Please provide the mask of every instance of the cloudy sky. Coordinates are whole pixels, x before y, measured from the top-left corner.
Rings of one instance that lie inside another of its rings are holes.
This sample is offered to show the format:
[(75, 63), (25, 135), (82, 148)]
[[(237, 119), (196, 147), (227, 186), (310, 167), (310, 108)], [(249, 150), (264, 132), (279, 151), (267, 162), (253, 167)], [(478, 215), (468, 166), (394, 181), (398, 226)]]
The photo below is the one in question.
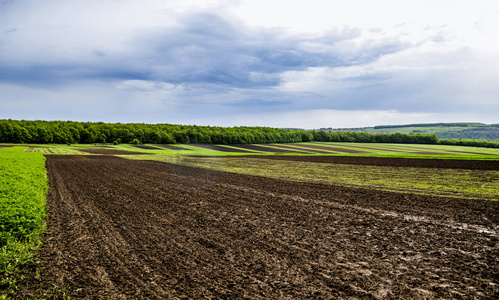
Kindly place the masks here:
[(0, 119), (25, 119), (163, 123), (232, 126), (261, 126), (310, 128), (329, 127), (351, 127), (422, 122), (470, 122), (499, 123), (499, 1), (495, 0), (305, 0), (56, 0), (0, 0)]

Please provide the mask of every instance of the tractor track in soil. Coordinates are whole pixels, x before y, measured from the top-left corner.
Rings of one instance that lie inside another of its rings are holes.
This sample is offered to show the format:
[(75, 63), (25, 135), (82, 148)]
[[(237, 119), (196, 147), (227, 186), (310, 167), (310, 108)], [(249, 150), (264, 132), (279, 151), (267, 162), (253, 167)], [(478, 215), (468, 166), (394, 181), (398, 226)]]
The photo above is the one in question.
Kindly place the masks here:
[[(47, 233), (39, 255), (40, 262), (30, 266), (24, 275), (28, 278), (17, 293), (19, 298), (28, 297), (51, 288), (53, 283), (65, 288), (72, 299), (155, 299), (240, 298), (257, 299), (415, 298), (493, 298), (499, 296), (499, 259), (498, 242), (499, 202), (436, 197), (294, 182), (194, 168), (150, 161), (134, 161), (108, 156), (61, 156), (46, 156), (50, 188), (48, 198), (49, 216)], [(43, 280), (34, 279), (37, 268)]]

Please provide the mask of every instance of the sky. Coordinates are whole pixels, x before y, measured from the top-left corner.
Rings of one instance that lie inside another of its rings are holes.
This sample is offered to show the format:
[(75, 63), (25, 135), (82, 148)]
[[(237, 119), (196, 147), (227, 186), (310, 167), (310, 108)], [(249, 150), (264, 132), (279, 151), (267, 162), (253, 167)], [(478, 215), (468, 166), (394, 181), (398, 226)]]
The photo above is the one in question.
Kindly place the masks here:
[(72, 0), (0, 0), (0, 119), (51, 120), (158, 123), (222, 126), (259, 126), (303, 128), (310, 129), (326, 127), (340, 128), (395, 124), (442, 122), (468, 122), (499, 123), (499, 0), (306, 0)]

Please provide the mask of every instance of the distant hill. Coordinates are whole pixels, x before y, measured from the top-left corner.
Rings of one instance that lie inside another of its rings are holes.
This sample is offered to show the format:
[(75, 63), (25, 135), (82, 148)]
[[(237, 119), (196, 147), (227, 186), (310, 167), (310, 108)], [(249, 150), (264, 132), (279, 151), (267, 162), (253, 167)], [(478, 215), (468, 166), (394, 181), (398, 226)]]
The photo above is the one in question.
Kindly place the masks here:
[(356, 132), (379, 133), (414, 133), (435, 134), (442, 139), (480, 139), (499, 140), (499, 124), (467, 123), (424, 123), (422, 124), (392, 125), (384, 125), (371, 127), (353, 128), (322, 128), (318, 130), (322, 130), (336, 132)]

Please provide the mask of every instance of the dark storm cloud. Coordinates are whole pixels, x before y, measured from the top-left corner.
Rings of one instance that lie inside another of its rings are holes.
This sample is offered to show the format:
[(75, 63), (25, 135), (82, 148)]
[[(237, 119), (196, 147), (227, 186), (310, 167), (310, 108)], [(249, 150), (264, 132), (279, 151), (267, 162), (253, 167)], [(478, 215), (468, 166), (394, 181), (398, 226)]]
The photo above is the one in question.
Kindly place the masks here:
[(283, 32), (276, 30), (265, 31), (251, 30), (225, 20), (215, 15), (207, 14), (189, 16), (181, 21), (181, 25), (172, 29), (166, 29), (142, 38), (141, 43), (155, 52), (151, 57), (153, 67), (160, 67), (151, 76), (165, 81), (178, 83), (201, 82), (224, 84), (240, 87), (276, 86), (279, 82), (277, 74), (291, 70), (300, 71), (312, 67), (334, 67), (369, 62), (383, 55), (405, 49), (405, 44), (392, 42), (365, 46), (353, 51), (344, 52), (334, 48), (337, 44), (347, 42), (358, 37), (360, 33), (358, 30), (347, 30), (343, 32), (333, 32), (327, 36), (316, 38), (308, 38), (301, 36), (288, 36)]
[[(144, 30), (128, 39), (128, 50), (114, 50), (86, 49), (84, 53), (61, 52), (54, 55), (48, 55), (34, 45), (28, 62), (9, 63), (17, 53), (12, 51), (0, 56), (3, 67), (0, 71), (0, 81), (19, 84), (56, 85), (69, 80), (147, 80), (167, 82), (175, 84), (204, 84), (228, 86), (238, 88), (253, 88), (275, 86), (280, 83), (279, 73), (293, 70), (300, 71), (312, 67), (336, 67), (367, 63), (377, 59), (381, 56), (403, 50), (408, 46), (395, 40), (354, 46), (348, 44), (360, 35), (360, 29), (350, 29), (333, 31), (322, 37), (291, 36), (280, 30), (262, 30), (250, 29), (236, 22), (227, 20), (215, 14), (194, 14), (177, 20), (179, 24), (174, 27)], [(61, 40), (61, 46), (71, 47)]]

